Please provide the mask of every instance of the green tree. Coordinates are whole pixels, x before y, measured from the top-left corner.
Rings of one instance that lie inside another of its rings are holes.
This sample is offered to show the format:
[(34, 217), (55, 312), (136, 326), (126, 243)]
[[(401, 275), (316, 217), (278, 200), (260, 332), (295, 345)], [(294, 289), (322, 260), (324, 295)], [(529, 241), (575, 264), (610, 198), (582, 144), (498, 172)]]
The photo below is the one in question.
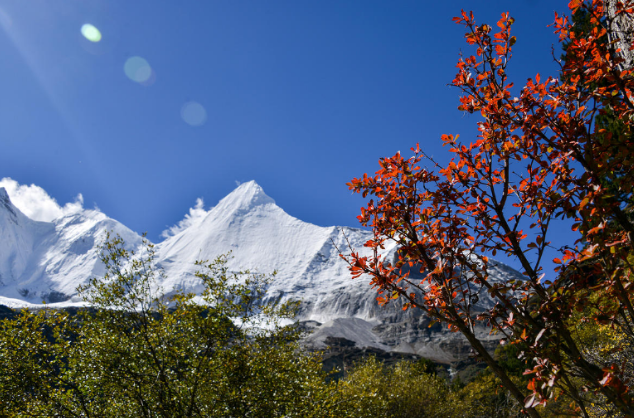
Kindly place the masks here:
[[(425, 366), (421, 371), (421, 365), (425, 363), (403, 361), (394, 366), (387, 367), (373, 357), (353, 367), (346, 378), (340, 382), (338, 389), (343, 407), (339, 410), (347, 416), (358, 418), (489, 418), (509, 418), (523, 416), (522, 407), (502, 386), (500, 381), (490, 372), (482, 374), (465, 385), (452, 383), (432, 373)], [(520, 379), (512, 377), (515, 381)]]
[(441, 378), (433, 374), (421, 371), (418, 365), (407, 362), (401, 362), (392, 367), (386, 367), (375, 358), (371, 357), (363, 363), (357, 364), (344, 380), (340, 382), (339, 389), (347, 414), (359, 418), (400, 418), (457, 417), (462, 405), (460, 399), (452, 394), (446, 382)]
[(319, 356), (304, 353), (298, 345), (299, 332), (293, 326), (282, 326), (281, 320), (293, 318), (296, 304), (273, 305), (262, 302), (269, 278), (249, 273), (230, 273), (226, 266), (227, 256), (221, 256), (212, 262), (198, 263), (200, 271), (197, 275), (205, 290), (198, 295), (178, 291), (168, 298), (158, 284), (158, 277), (164, 273), (154, 267), (154, 250), (150, 243), (140, 255), (127, 250), (119, 237), (106, 241), (101, 255), (107, 269), (104, 277), (94, 279), (79, 291), (87, 306), (73, 315), (62, 310), (43, 309), (38, 312), (22, 311), (16, 318), (3, 321), (0, 326), (0, 416), (125, 417), (313, 417), (326, 416), (337, 408), (334, 387), (325, 383)]

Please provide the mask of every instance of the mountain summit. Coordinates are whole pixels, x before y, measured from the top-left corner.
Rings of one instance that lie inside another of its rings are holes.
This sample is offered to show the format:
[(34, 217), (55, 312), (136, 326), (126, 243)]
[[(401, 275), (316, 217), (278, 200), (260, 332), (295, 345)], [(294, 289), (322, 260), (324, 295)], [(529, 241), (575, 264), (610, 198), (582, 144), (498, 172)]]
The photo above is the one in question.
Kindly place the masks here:
[(219, 205), (226, 209), (234, 208), (247, 211), (252, 208), (260, 205), (275, 204), (275, 201), (267, 195), (266, 195), (264, 191), (254, 180), (240, 184), (234, 191), (233, 191), (220, 201)]
[[(249, 270), (262, 273), (277, 272), (277, 277), (268, 290), (271, 297), (310, 299), (313, 304), (338, 287), (353, 285), (345, 264), (339, 257), (332, 240), (343, 242), (340, 230), (335, 227), (322, 227), (303, 222), (289, 215), (276, 205), (273, 199), (267, 196), (259, 185), (252, 181), (240, 186), (223, 199), (202, 218), (177, 234), (157, 245), (157, 258), (168, 276), (164, 288), (195, 288), (197, 281), (194, 275), (194, 262), (198, 260), (210, 260), (231, 251), (229, 267), (235, 270)], [(323, 320), (330, 314), (322, 308), (315, 316)], [(367, 235), (358, 230), (353, 235)]]

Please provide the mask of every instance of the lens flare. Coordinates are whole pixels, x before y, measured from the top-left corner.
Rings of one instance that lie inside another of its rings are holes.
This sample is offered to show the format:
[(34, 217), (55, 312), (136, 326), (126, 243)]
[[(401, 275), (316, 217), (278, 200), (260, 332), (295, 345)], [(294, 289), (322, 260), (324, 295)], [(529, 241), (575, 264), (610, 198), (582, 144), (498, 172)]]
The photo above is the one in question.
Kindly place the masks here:
[(147, 61), (143, 58), (136, 56), (127, 59), (124, 65), (124, 71), (127, 77), (133, 81), (140, 83), (144, 83), (148, 81), (151, 77), (153, 72), (150, 66)]
[(184, 104), (181, 109), (181, 117), (188, 125), (193, 126), (201, 126), (206, 122), (207, 118), (207, 113), (204, 107), (200, 103), (193, 101), (191, 101)]
[(81, 30), (82, 35), (88, 40), (92, 42), (98, 42), (102, 39), (102, 35), (101, 33), (94, 25), (86, 23), (86, 24), (82, 25)]

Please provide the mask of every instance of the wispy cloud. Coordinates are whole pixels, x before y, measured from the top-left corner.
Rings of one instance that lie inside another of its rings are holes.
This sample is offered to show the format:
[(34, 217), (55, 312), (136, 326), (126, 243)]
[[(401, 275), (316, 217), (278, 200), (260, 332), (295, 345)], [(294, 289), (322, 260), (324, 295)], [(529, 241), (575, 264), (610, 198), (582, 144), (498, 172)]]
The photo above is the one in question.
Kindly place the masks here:
[(61, 206), (42, 188), (33, 184), (29, 185), (22, 185), (10, 178), (6, 177), (0, 180), (0, 187), (4, 187), (8, 194), (12, 202), (20, 211), (33, 220), (42, 221), (51, 221), (62, 216), (83, 210), (83, 196), (79, 193), (74, 201)]
[(193, 224), (198, 220), (203, 218), (208, 212), (204, 208), (204, 202), (202, 198), (197, 198), (195, 206), (189, 209), (189, 213), (184, 216), (186, 217), (175, 225), (163, 231), (161, 235), (164, 239), (175, 235), (187, 228)]

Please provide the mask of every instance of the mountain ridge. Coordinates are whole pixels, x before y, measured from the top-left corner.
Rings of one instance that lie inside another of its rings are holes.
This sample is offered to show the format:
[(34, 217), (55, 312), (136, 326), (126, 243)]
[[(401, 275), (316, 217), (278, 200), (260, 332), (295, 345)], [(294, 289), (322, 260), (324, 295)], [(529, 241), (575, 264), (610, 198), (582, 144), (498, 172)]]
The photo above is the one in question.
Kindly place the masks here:
[[(165, 270), (165, 279), (159, 284), (168, 293), (178, 290), (197, 292), (201, 289), (194, 262), (198, 260), (211, 260), (232, 250), (227, 268), (236, 271), (248, 269), (254, 272), (269, 274), (278, 271), (267, 290), (267, 299), (275, 301), (302, 300), (299, 320), (312, 324), (315, 332), (305, 339), (306, 344), (315, 348), (324, 348), (328, 337), (349, 338), (356, 346), (419, 353), (444, 361), (460, 358), (466, 349), (457, 335), (442, 329), (429, 330), (430, 322), (418, 311), (402, 311), (397, 301), (381, 308), (376, 301), (376, 291), (370, 287), (367, 278), (351, 279), (347, 264), (339, 256), (339, 250), (347, 251), (349, 245), (357, 251), (368, 251), (363, 245), (372, 236), (370, 231), (346, 227), (323, 227), (304, 222), (284, 212), (255, 181), (244, 183), (184, 228), (155, 245), (157, 266)], [(0, 231), (12, 231), (12, 242), (0, 247), (0, 305), (30, 307), (44, 299), (53, 306), (71, 306), (81, 304), (73, 289), (104, 272), (100, 263), (98, 246), (105, 238), (105, 231), (110, 230), (122, 236), (130, 249), (138, 248), (143, 241), (140, 236), (97, 210), (85, 210), (59, 217), (51, 222), (33, 222), (12, 205), (8, 193), (0, 191)], [(11, 280), (2, 280), (3, 268), (8, 268), (12, 245), (22, 253), (21, 263), (28, 267), (19, 272), (15, 269)], [(509, 275), (517, 277), (518, 273), (500, 263), (491, 263), (500, 279)], [(394, 257), (396, 245), (390, 242), (381, 254), (388, 261)], [(19, 230), (8, 219), (13, 216), (28, 227)], [(459, 349), (455, 352), (447, 351), (452, 344)], [(487, 330), (479, 332), (486, 338)]]

